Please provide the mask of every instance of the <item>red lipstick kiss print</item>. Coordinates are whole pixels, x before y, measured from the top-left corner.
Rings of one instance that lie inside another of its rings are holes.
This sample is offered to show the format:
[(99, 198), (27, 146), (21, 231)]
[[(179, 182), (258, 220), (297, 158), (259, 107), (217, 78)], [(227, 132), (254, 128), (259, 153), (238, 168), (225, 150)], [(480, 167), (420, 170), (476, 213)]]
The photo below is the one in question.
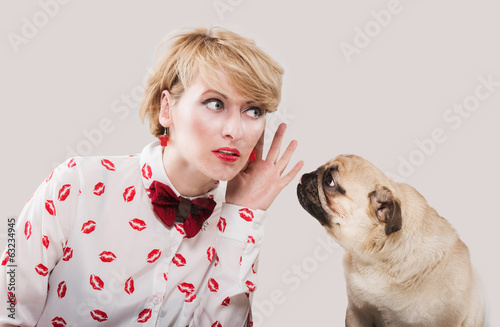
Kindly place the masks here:
[(135, 218), (129, 221), (129, 225), (134, 229), (138, 231), (141, 231), (147, 228), (147, 224), (142, 220), (137, 218)]
[(222, 217), (221, 216), (217, 225), (219, 231), (223, 233), (224, 232), (227, 225), (226, 220), (226, 219)]
[(226, 297), (221, 304), (223, 306), (229, 306), (230, 302), (230, 298), (228, 297)]
[(90, 285), (91, 285), (93, 289), (98, 290), (102, 290), (104, 286), (104, 283), (100, 277), (95, 275), (91, 275), (90, 278)]
[(32, 226), (30, 221), (28, 221), (25, 223), (24, 234), (27, 241), (30, 237), (31, 235)]
[(135, 188), (134, 186), (130, 186), (126, 188), (123, 194), (123, 197), (125, 202), (129, 202), (133, 200), (135, 196), (136, 192)]
[(68, 247), (67, 246), (64, 250), (63, 256), (62, 260), (64, 261), (68, 261), (72, 258), (73, 254), (73, 252), (72, 248)]
[(177, 231), (185, 238), (186, 236), (184, 228), (184, 225), (181, 223), (174, 225)]
[(256, 286), (252, 282), (247, 280), (245, 283), (245, 284), (251, 293), (252, 292), (256, 289)]
[(96, 222), (91, 220), (90, 220), (86, 222), (82, 225), (81, 231), (86, 234), (90, 234), (91, 233), (95, 230), (96, 226)]
[(217, 321), (213, 323), (211, 327), (222, 327), (221, 323), (218, 321)]
[(216, 248), (210, 247), (207, 250), (207, 258), (209, 262), (213, 262), (212, 261), (216, 252), (215, 249)]
[(71, 185), (69, 184), (64, 184), (59, 191), (58, 196), (58, 200), (60, 201), (64, 201), (69, 196), (71, 188)]
[(137, 322), (140, 323), (144, 323), (148, 321), (151, 317), (152, 313), (152, 310), (150, 309), (144, 309), (138, 316)]
[(219, 288), (219, 284), (217, 283), (215, 279), (211, 278), (208, 282), (208, 287), (211, 292), (218, 292)]
[(127, 294), (133, 294), (135, 290), (134, 283), (134, 281), (132, 277), (131, 277), (126, 281), (124, 289)]
[(54, 204), (52, 200), (46, 200), (45, 203), (45, 207), (47, 211), (50, 215), (55, 216), (56, 214), (56, 210)]
[(145, 179), (150, 180), (152, 176), (152, 170), (150, 166), (146, 163), (145, 163), (142, 168), (142, 175)]
[(185, 302), (189, 303), (196, 299), (196, 294), (194, 293), (189, 293), (191, 294), (186, 294), (185, 301)]
[(63, 282), (59, 283), (57, 290), (58, 297), (63, 299), (66, 294), (67, 288), (65, 281), (61, 281)]
[(44, 235), (42, 237), (42, 242), (43, 246), (47, 249), (50, 243), (48, 236)]
[(148, 263), (152, 263), (156, 261), (160, 256), (161, 255), (161, 251), (158, 249), (154, 249), (149, 253), (147, 257), (147, 261)]
[(101, 162), (102, 165), (107, 169), (111, 171), (115, 171), (115, 166), (111, 161), (106, 159), (102, 159)]
[(101, 181), (94, 186), (94, 190), (93, 193), (98, 196), (100, 196), (104, 193), (105, 189), (105, 186)]
[(92, 310), (94, 311), (90, 311), (90, 315), (91, 315), (93, 319), (99, 322), (103, 322), (107, 320), (108, 318), (107, 314), (104, 312), (100, 310)]
[(38, 264), (35, 268), (36, 272), (40, 275), (43, 276), (47, 276), (48, 272), (48, 268), (42, 264)]
[(63, 327), (67, 325), (64, 319), (60, 317), (56, 317), (51, 320), (52, 324), (53, 327)]
[(195, 288), (193, 284), (185, 282), (182, 283), (178, 285), (178, 289), (183, 293), (188, 294), (193, 293), (195, 290)]
[(249, 209), (247, 208), (243, 208), (238, 211), (241, 218), (249, 222), (253, 220), (254, 216), (253, 212)]
[(99, 255), (100, 261), (108, 263), (113, 261), (117, 258), (116, 255), (112, 252), (108, 251), (104, 251)]
[(69, 169), (70, 168), (77, 166), (76, 165), (76, 164), (74, 160), (74, 158), (72, 158), (68, 163), (67, 165)]
[(172, 260), (173, 263), (178, 267), (182, 267), (186, 265), (186, 259), (180, 254), (176, 254)]

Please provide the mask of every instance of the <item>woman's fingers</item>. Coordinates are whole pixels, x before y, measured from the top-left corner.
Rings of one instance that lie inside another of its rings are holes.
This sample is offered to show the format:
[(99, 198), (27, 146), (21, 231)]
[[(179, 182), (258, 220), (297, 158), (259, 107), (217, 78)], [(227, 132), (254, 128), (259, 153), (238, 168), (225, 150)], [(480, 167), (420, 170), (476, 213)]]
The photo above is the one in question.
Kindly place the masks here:
[(281, 146), (282, 141), (287, 127), (285, 123), (281, 123), (276, 131), (267, 156), (265, 161), (269, 161), (273, 163), (276, 163), (280, 152)]

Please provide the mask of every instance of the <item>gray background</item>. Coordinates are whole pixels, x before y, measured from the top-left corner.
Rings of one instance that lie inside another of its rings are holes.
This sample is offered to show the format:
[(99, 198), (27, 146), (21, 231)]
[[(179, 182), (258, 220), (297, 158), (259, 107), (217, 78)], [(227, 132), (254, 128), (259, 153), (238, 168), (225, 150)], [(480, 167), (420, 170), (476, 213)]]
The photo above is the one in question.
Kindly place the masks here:
[[(42, 0), (18, 2), (5, 1), (0, 4), (0, 60), (1, 154), (0, 236), (2, 249), (6, 239), (7, 218), (18, 214), (35, 189), (56, 165), (72, 155), (112, 155), (137, 153), (153, 139), (138, 118), (137, 110), (143, 78), (152, 61), (156, 46), (164, 35), (176, 28), (197, 25), (220, 25), (253, 39), (284, 66), (286, 71), (280, 112), (268, 118), (269, 134), (281, 121), (289, 124), (287, 140), (298, 139), (299, 145), (293, 160), (305, 160), (304, 174), (337, 154), (352, 153), (364, 156), (393, 177), (414, 185), (440, 213), (451, 222), (471, 251), (472, 260), (483, 281), (488, 304), (488, 326), (500, 326), (499, 299), (500, 290), (498, 261), (500, 177), (499, 164), (500, 44), (499, 3), (494, 1), (429, 1), (327, 1), (201, 0), (152, 2)], [(321, 226), (300, 207), (294, 195), (298, 177), (278, 198), (271, 209), (260, 264), (260, 282), (254, 305), (257, 326), (343, 326), (346, 302), (342, 263), (343, 250), (330, 242)], [(482, 78), (494, 81), (488, 92), (482, 87), (479, 100), (476, 93)], [(467, 107), (462, 116), (453, 111), (455, 106)], [(351, 56), (342, 52), (341, 47), (352, 49)]]

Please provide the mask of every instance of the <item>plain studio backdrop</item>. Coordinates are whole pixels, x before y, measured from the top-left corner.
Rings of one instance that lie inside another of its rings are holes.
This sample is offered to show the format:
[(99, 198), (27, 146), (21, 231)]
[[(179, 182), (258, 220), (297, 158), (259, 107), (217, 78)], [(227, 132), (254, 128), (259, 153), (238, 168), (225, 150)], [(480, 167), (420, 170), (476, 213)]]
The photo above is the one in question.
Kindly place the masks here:
[[(17, 216), (36, 188), (58, 164), (70, 156), (136, 154), (153, 139), (137, 115), (144, 77), (152, 64), (156, 46), (165, 35), (181, 27), (208, 25), (223, 26), (252, 39), (285, 67), (283, 97), (278, 113), (267, 116), (267, 140), (280, 122), (288, 123), (287, 141), (297, 138), (299, 145), (292, 161), (306, 160), (301, 174), (308, 172), (340, 153), (353, 153), (365, 157), (393, 178), (414, 185), (441, 215), (450, 221), (470, 250), (473, 263), (481, 277), (487, 301), (487, 326), (500, 326), (500, 305), (499, 260), (499, 154), (500, 56), (498, 2), (482, 0), (472, 1), (389, 0), (383, 1), (328, 1), (200, 0), (151, 2), (41, 0), (17, 2), (2, 2), (0, 12), (1, 56), (0, 67), (1, 147), (0, 248), (7, 242), (7, 218)], [(259, 265), (259, 284), (254, 303), (255, 326), (343, 326), (347, 301), (342, 263), (343, 250), (327, 236), (321, 225), (301, 208), (296, 197), (297, 177), (278, 197), (271, 208)]]

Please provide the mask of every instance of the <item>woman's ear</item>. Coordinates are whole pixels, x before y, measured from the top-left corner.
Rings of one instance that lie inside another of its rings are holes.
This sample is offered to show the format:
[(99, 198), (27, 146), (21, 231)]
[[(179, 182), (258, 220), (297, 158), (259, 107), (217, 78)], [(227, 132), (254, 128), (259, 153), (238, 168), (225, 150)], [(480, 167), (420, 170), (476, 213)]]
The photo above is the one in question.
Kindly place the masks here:
[(173, 121), (171, 112), (172, 108), (172, 100), (171, 95), (168, 90), (163, 90), (161, 96), (161, 101), (160, 103), (161, 107), (159, 117), (159, 121), (161, 125), (167, 128), (171, 126)]

